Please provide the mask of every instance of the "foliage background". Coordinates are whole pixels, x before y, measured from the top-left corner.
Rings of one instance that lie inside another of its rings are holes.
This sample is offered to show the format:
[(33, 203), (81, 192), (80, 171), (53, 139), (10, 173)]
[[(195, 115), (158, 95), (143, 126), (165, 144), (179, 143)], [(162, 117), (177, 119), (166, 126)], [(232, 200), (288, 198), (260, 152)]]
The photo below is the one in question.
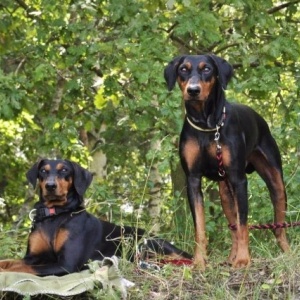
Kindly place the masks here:
[[(161, 227), (161, 234), (168, 238), (180, 241), (187, 250), (192, 250), (193, 233), (191, 217), (184, 198), (184, 181), (178, 160), (177, 145), (183, 117), (179, 90), (167, 92), (162, 74), (164, 66), (175, 56), (185, 53), (199, 54), (212, 52), (227, 59), (235, 67), (235, 75), (227, 92), (228, 100), (248, 104), (264, 116), (268, 122), (281, 150), (289, 204), (288, 218), (294, 221), (299, 219), (300, 198), (298, 193), (300, 176), (299, 167), (300, 80), (299, 1), (286, 1), (225, 0), (219, 1), (197, 0), (167, 1), (123, 0), (71, 0), (67, 1), (41, 0), (1, 0), (0, 9), (0, 197), (4, 199), (0, 217), (3, 229), (29, 227), (26, 215), (35, 198), (26, 183), (25, 172), (39, 157), (63, 157), (77, 161), (102, 175), (97, 176), (88, 194), (87, 205), (90, 211), (119, 223), (133, 223), (152, 229), (158, 222)], [(207, 227), (211, 248), (228, 249), (229, 235), (220, 206), (214, 183), (206, 182)], [(250, 223), (264, 223), (272, 221), (271, 204), (264, 184), (256, 175), (249, 177)], [(257, 233), (253, 238), (257, 243), (269, 239), (269, 235)], [(97, 165), (99, 154), (104, 160), (105, 164)], [(156, 213), (152, 211), (154, 206), (160, 207)], [(129, 206), (131, 213), (123, 210)]]

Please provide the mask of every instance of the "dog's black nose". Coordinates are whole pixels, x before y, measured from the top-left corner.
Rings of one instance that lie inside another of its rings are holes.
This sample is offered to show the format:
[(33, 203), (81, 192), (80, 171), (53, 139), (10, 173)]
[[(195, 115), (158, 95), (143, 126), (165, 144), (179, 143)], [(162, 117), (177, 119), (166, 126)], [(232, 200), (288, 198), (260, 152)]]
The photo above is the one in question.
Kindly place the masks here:
[(197, 85), (190, 85), (187, 89), (187, 93), (191, 96), (198, 96), (200, 94), (201, 90), (199, 86)]
[(50, 193), (50, 191), (54, 191), (57, 187), (56, 183), (54, 182), (47, 182), (45, 185), (45, 186), (48, 192), (49, 191)]

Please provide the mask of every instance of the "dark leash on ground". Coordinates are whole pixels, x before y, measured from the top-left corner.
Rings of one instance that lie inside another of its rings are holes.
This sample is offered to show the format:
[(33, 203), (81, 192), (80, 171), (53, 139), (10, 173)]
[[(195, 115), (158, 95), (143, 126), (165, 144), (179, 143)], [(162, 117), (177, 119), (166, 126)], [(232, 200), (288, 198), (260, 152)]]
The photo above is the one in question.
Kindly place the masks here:
[(148, 248), (148, 244), (147, 239), (144, 239), (144, 242), (140, 243), (137, 247), (136, 252), (136, 260), (138, 268), (139, 269), (149, 270), (156, 271), (160, 271), (161, 268), (166, 265), (183, 266), (188, 266), (193, 264), (193, 260), (192, 259), (177, 257), (176, 258), (171, 256), (161, 257), (157, 256), (152, 250)]
[[(248, 226), (249, 230), (258, 229), (270, 229), (287, 228), (293, 227), (300, 226), (300, 221), (294, 221), (296, 222), (287, 223), (289, 222), (277, 223), (262, 224), (254, 225), (250, 225)], [(228, 227), (231, 230), (235, 230), (237, 229), (237, 225), (233, 224), (229, 224)]]

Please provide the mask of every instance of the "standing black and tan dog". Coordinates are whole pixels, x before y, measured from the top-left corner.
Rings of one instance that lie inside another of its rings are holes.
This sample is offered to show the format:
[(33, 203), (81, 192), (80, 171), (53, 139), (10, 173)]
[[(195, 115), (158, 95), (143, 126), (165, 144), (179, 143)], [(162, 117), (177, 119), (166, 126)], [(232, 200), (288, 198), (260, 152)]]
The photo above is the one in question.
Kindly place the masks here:
[[(195, 248), (194, 263), (204, 269), (205, 265), (207, 240), (205, 233), (205, 222), (203, 202), (203, 196), (201, 190), (201, 177), (203, 176), (219, 182), (219, 190), (223, 210), (230, 224), (236, 226), (236, 230), (232, 232), (232, 246), (229, 258), (229, 262), (235, 267), (247, 266), (250, 262), (247, 220), (248, 212), (247, 183), (246, 173), (257, 171), (268, 187), (274, 208), (275, 222), (281, 223), (285, 221), (286, 205), (286, 195), (283, 180), (281, 159), (278, 147), (264, 119), (249, 107), (237, 104), (232, 104), (226, 101), (224, 92), (233, 73), (232, 66), (222, 58), (214, 55), (186, 55), (177, 57), (170, 62), (165, 69), (164, 75), (169, 90), (172, 90), (177, 82), (181, 89), (186, 111), (186, 115), (180, 138), (180, 154), (181, 162), (187, 178), (187, 188), (188, 198), (194, 222), (195, 232)], [(279, 244), (283, 251), (287, 251), (289, 248), (284, 229), (280, 228), (275, 230), (275, 235)]]
[[(45, 159), (37, 163), (27, 172), (28, 181), (35, 186), (38, 179), (40, 190), (39, 201), (35, 204), (36, 214), (31, 232), (29, 236), (26, 256), (20, 260), (0, 260), (0, 271), (26, 272), (42, 276), (51, 275), (63, 275), (81, 270), (89, 260), (101, 260), (105, 257), (109, 257), (114, 255), (121, 256), (124, 239), (129, 238), (131, 248), (128, 254), (128, 259), (133, 259), (135, 241), (141, 239), (146, 232), (142, 229), (126, 226), (120, 226), (100, 220), (85, 211), (83, 204), (83, 195), (93, 179), (91, 173), (76, 163), (66, 160), (51, 160)], [(147, 239), (146, 248), (158, 254), (177, 259), (192, 259), (190, 255), (178, 249), (165, 240), (157, 238)]]

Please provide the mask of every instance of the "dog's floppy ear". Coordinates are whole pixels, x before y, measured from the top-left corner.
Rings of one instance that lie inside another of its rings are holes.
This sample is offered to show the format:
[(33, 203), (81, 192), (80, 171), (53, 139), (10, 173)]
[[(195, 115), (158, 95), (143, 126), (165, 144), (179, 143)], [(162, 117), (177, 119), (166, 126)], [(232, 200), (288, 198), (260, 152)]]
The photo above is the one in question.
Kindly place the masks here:
[(43, 160), (39, 160), (41, 161), (36, 162), (29, 170), (26, 174), (26, 177), (30, 184), (31, 183), (33, 186), (34, 189), (36, 187), (36, 183), (38, 178), (38, 172), (40, 164), (44, 161)]
[(165, 67), (164, 72), (164, 77), (166, 81), (169, 92), (170, 91), (173, 89), (176, 83), (177, 75), (177, 71), (179, 64), (183, 61), (186, 56), (177, 56)]
[(72, 164), (74, 171), (74, 186), (77, 192), (80, 196), (83, 196), (85, 192), (91, 183), (93, 178), (92, 173), (82, 167), (78, 164), (74, 162), (68, 161)]
[(209, 56), (214, 62), (218, 70), (219, 80), (221, 85), (224, 90), (227, 88), (228, 83), (232, 77), (233, 75), (233, 69), (231, 65), (224, 59), (215, 55), (211, 54)]

